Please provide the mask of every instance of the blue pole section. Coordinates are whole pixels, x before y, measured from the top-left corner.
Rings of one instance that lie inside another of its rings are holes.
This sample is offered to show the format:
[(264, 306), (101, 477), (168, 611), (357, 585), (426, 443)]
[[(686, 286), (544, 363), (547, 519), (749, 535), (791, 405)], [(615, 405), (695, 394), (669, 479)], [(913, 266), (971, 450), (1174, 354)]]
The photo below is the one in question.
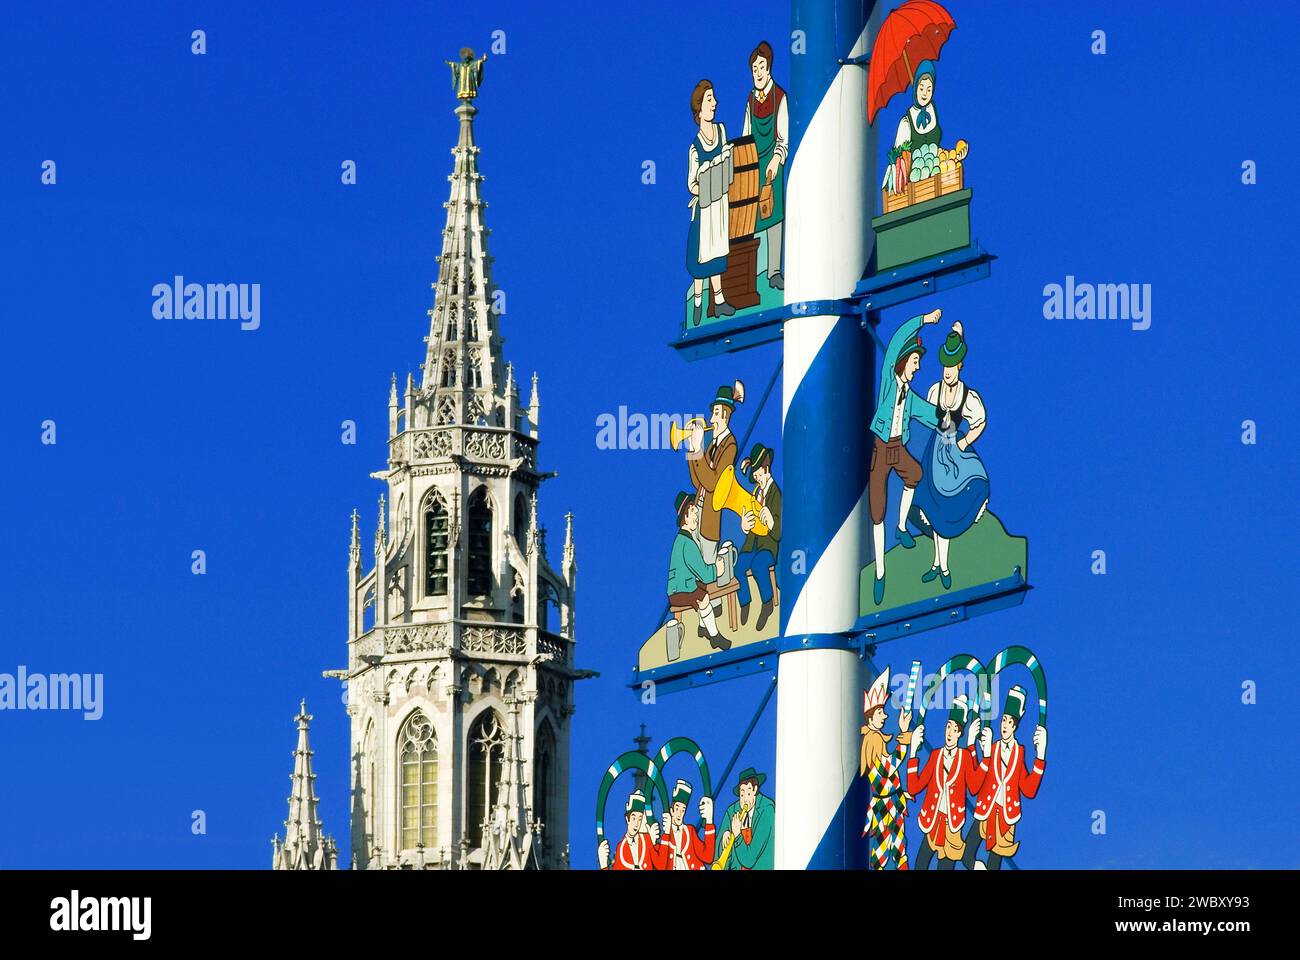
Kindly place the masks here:
[[(857, 653), (841, 649), (797, 649), (800, 638), (847, 632), (858, 618), (858, 581), (870, 535), (866, 492), (871, 449), (867, 423), (872, 412), (874, 352), (871, 336), (856, 316), (800, 315), (786, 322), (784, 334), (783, 437), (782, 634), (795, 649), (780, 656), (778, 674), (776, 864), (777, 868), (864, 868), (863, 809), (858, 771), (860, 710), (866, 674)], [(871, 0), (793, 0), (790, 113), (793, 154), (787, 181), (785, 273), (787, 303), (847, 298), (868, 267), (873, 245), (869, 222), (873, 208), (875, 137), (866, 124), (866, 67), (839, 62), (869, 54), (873, 29), (882, 15)]]

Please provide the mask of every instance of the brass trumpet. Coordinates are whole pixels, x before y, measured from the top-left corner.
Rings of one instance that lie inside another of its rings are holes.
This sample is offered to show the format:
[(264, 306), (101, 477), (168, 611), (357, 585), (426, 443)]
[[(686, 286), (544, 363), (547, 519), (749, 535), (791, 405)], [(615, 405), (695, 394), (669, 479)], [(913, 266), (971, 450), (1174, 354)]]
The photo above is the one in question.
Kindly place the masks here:
[(756, 497), (742, 486), (737, 479), (734, 466), (728, 466), (719, 479), (712, 496), (712, 506), (715, 511), (730, 510), (742, 517), (747, 510), (755, 516), (753, 533), (761, 537), (768, 533), (768, 527), (760, 518), (763, 507)]
[[(728, 839), (719, 857), (712, 865), (711, 870), (724, 870), (736, 838), (734, 833)], [(742, 804), (740, 812), (742, 820), (747, 815), (748, 809), (748, 804)]]
[(686, 422), (684, 426), (678, 427), (675, 423), (670, 423), (669, 439), (671, 448), (675, 451), (679, 449), (681, 443), (691, 435), (693, 425), (698, 424), (704, 426), (705, 432), (710, 432), (713, 428), (702, 418), (695, 418)]

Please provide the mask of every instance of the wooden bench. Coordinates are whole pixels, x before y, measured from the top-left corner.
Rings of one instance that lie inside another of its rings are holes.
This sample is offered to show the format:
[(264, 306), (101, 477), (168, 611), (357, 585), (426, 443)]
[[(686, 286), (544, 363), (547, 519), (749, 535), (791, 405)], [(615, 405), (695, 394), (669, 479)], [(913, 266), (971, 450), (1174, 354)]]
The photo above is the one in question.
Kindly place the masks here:
[[(733, 632), (738, 628), (738, 603), (737, 596), (740, 584), (738, 578), (734, 578), (731, 582), (725, 586), (720, 588), (713, 584), (706, 586), (710, 601), (726, 597), (729, 627)], [(780, 594), (777, 583), (776, 570), (774, 565), (769, 571), (773, 594), (774, 607), (779, 606)], [(682, 614), (688, 610), (695, 609), (691, 604), (680, 606), (670, 605), (670, 611), (678, 622), (682, 622)]]
[[(727, 598), (728, 620), (731, 631), (737, 629), (738, 619), (738, 605), (736, 597), (740, 585), (738, 579), (733, 578), (730, 583), (722, 587), (712, 584), (707, 585), (707, 591), (710, 601), (716, 600), (723, 597)], [(694, 609), (694, 605), (688, 604), (683, 606), (670, 605), (670, 611), (678, 622), (682, 622), (682, 615), (685, 611)]]

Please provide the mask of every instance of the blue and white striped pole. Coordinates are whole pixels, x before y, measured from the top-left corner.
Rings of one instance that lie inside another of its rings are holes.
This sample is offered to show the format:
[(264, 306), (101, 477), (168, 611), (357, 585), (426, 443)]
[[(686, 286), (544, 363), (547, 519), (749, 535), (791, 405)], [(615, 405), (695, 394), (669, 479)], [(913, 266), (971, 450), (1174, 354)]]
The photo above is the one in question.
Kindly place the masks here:
[[(867, 424), (872, 411), (874, 354), (871, 336), (856, 316), (798, 316), (785, 323), (784, 339), (783, 428), (784, 479), (782, 635), (797, 643), (806, 637), (809, 648), (782, 653), (779, 661), (776, 778), (777, 815), (775, 856), (776, 868), (862, 868), (866, 862), (862, 797), (851, 796), (859, 761), (859, 728), (865, 666), (853, 650), (816, 647), (818, 636), (846, 632), (858, 618), (859, 579), (870, 534), (866, 494), (871, 450)], [(788, 177), (785, 267), (787, 303), (848, 297), (865, 271), (873, 248), (871, 231), (876, 143), (865, 116), (867, 69), (838, 62), (867, 55), (882, 14), (872, 0), (792, 0), (792, 28), (802, 32), (805, 52), (791, 56), (790, 139), (796, 146)]]

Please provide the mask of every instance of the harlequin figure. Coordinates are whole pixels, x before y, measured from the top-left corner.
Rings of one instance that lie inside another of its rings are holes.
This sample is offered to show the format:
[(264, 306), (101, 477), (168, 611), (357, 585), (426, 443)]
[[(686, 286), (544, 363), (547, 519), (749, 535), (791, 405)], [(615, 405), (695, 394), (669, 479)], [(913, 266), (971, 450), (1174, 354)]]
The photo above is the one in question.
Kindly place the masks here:
[(659, 844), (659, 825), (652, 822), (646, 823), (647, 805), (644, 795), (638, 789), (629, 796), (625, 812), (627, 832), (619, 842), (612, 863), (609, 863), (608, 840), (602, 840), (598, 853), (601, 869), (626, 870), (656, 870), (665, 869), (665, 854), (667, 849)]
[(709, 797), (700, 798), (699, 807), (702, 822), (699, 828), (691, 827), (683, 822), (692, 794), (692, 787), (684, 780), (678, 779), (671, 798), (670, 811), (663, 814), (663, 824), (659, 843), (662, 868), (676, 870), (706, 870), (713, 861), (715, 849), (715, 828), (713, 824), (713, 800)]
[(916, 753), (924, 738), (924, 726), (918, 726), (913, 732), (911, 751), (907, 766), (907, 792), (916, 797), (924, 796), (917, 823), (924, 835), (917, 858), (917, 869), (925, 870), (936, 856), (939, 860), (938, 870), (951, 870), (964, 854), (965, 846), (962, 831), (966, 823), (966, 798), (978, 794), (984, 779), (974, 745), (979, 733), (980, 721), (976, 714), (971, 726), (966, 748), (960, 748), (961, 735), (973, 713), (965, 696), (958, 696), (953, 702), (945, 727), (944, 746), (931, 752), (924, 769), (920, 769)]
[(888, 745), (893, 736), (882, 734), (888, 716), (885, 710), (889, 689), (889, 671), (887, 667), (864, 694), (864, 724), (861, 729), (862, 737), (860, 772), (868, 781), (868, 808), (863, 834), (869, 838), (869, 868), (883, 870), (891, 860), (898, 869), (908, 869), (905, 830), (906, 798), (902, 781), (907, 747), (912, 739), (909, 729), (911, 718), (910, 710), (900, 713), (898, 741), (893, 748)]
[[(1032, 767), (1026, 766), (1024, 747), (1017, 740), (1015, 734), (1025, 711), (1026, 691), (1018, 684), (1009, 689), (1000, 723), (1000, 740), (995, 747), (991, 742), (991, 731), (986, 730), (981, 738), (985, 756), (980, 765), (984, 777), (974, 815), (988, 852), (987, 870), (1000, 869), (1003, 858), (1013, 856), (1020, 847), (1014, 832), (1022, 814), (1021, 797), (1032, 798), (1036, 796), (1045, 769), (1046, 729), (1042, 726), (1036, 727), (1033, 737), (1036, 754)], [(968, 868), (975, 868), (975, 844), (968, 835), (964, 862)]]

